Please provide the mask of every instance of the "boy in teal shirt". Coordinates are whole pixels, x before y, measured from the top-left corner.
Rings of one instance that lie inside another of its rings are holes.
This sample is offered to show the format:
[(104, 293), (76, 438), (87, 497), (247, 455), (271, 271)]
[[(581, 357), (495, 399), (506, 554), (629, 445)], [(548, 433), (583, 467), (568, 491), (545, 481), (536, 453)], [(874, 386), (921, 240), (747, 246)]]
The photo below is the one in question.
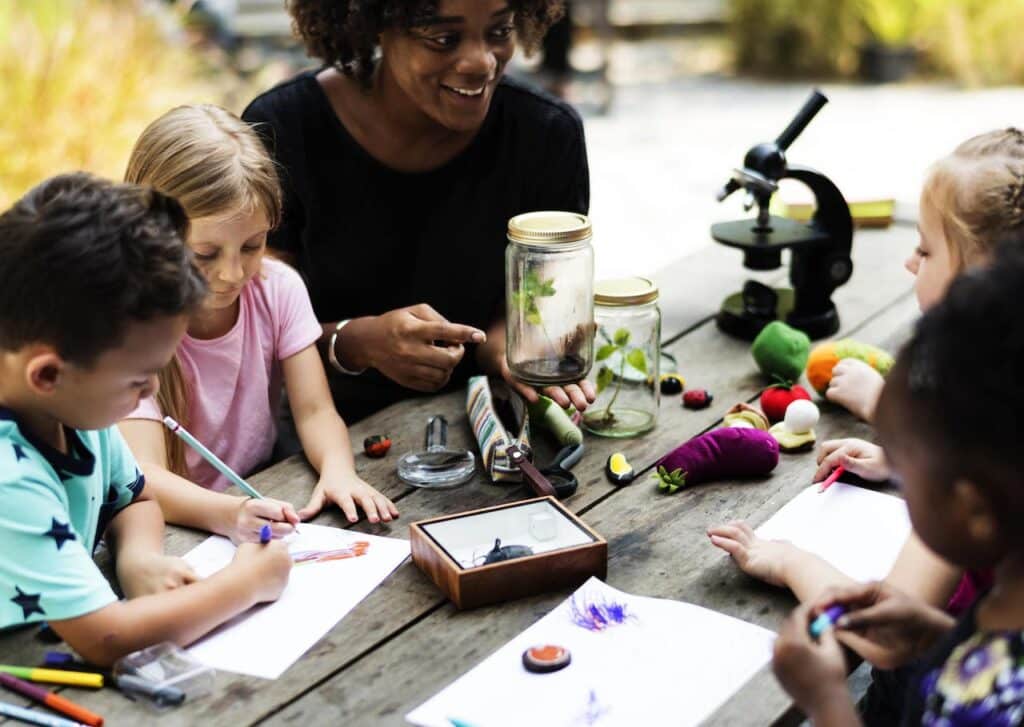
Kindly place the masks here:
[[(184, 645), (259, 602), (276, 599), (286, 583), (292, 562), (283, 543), (241, 545), (231, 566), (199, 582), (185, 563), (162, 553), (163, 519), (158, 504), (146, 494), (144, 480), (114, 424), (157, 388), (157, 373), (168, 363), (186, 328), (187, 316), (205, 295), (205, 286), (184, 245), (188, 223), (180, 206), (171, 198), (135, 185), (114, 185), (84, 174), (68, 174), (43, 182), (0, 217), (0, 629), (44, 620), (87, 660), (104, 665), (127, 653), (167, 639)], [(127, 601), (119, 601), (91, 558), (99, 539), (107, 541)]]

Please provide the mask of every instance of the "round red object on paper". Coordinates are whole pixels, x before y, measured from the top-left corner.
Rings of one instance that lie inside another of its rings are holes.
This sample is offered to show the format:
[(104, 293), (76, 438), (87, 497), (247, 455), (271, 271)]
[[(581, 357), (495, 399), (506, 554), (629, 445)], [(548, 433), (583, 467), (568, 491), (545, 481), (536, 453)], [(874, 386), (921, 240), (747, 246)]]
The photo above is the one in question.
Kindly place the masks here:
[(549, 644), (531, 647), (523, 652), (522, 659), (524, 667), (529, 671), (535, 673), (548, 673), (557, 671), (569, 665), (571, 661), (571, 654), (568, 649), (555, 645)]

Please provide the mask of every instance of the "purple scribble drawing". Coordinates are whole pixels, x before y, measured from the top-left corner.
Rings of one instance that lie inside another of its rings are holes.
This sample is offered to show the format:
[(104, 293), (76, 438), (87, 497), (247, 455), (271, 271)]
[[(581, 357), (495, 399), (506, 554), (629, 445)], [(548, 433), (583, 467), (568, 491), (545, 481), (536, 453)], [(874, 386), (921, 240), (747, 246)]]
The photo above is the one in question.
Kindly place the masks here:
[(590, 689), (589, 694), (588, 701), (585, 709), (576, 721), (576, 724), (584, 725), (588, 727), (595, 725), (606, 715), (611, 711), (611, 707), (602, 706), (598, 698), (595, 689)]
[(579, 601), (575, 595), (571, 598), (571, 618), (574, 624), (593, 632), (603, 631), (613, 626), (624, 624), (627, 621), (636, 620), (636, 615), (629, 613), (626, 604), (600, 599), (591, 601), (583, 597)]

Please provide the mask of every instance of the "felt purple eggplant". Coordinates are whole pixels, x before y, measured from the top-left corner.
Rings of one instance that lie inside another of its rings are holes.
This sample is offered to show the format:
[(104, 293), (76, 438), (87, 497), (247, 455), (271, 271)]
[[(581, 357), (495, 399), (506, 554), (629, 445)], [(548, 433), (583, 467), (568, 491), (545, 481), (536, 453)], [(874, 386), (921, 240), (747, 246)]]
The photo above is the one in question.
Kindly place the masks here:
[(767, 475), (776, 467), (779, 459), (779, 444), (773, 436), (765, 431), (749, 428), (735, 428), (728, 427), (713, 430), (687, 441), (670, 452), (658, 461), (653, 476), (658, 482), (659, 489), (670, 494), (682, 488), (716, 480)]

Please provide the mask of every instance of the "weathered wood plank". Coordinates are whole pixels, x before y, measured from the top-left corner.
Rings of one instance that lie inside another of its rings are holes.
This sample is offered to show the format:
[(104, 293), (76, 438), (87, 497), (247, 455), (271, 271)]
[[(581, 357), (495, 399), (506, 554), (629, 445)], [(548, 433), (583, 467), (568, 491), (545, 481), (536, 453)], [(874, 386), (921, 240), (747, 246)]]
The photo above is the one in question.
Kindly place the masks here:
[[(411, 564), (405, 564), (281, 679), (270, 682), (227, 674), (221, 675), (219, 695), (161, 717), (168, 724), (187, 724), (220, 717), (229, 710), (233, 719), (247, 724), (287, 704), (356, 661), (379, 644), (385, 644), (417, 620), (430, 618), (443, 604), (438, 592)], [(614, 448), (625, 450), (636, 465), (648, 463), (671, 446), (711, 425), (733, 402), (754, 396), (762, 384), (749, 359), (747, 344), (722, 336), (710, 325), (702, 325), (672, 347), (691, 386), (707, 387), (718, 395), (715, 408), (701, 412), (684, 411), (676, 401), (663, 402), (661, 426), (650, 435), (627, 443), (588, 438), (589, 454), (576, 470), (581, 482), (580, 492), (566, 503), (578, 512), (619, 495), (601, 475), (604, 460)], [(363, 477), (399, 501), (404, 517), (392, 526), (356, 525), (359, 530), (404, 537), (407, 522), (441, 513), (480, 507), (525, 496), (525, 490), (474, 483), (454, 491), (430, 492), (406, 489), (394, 473), (395, 457), (421, 446), (424, 422), (433, 412), (449, 415), (453, 443), (469, 446), (471, 438), (463, 411), (461, 392), (440, 397), (419, 399), (394, 406), (353, 427), (353, 440), (357, 445), (369, 433), (388, 432), (395, 440), (393, 454), (383, 460), (369, 460), (359, 455), (358, 466)], [(908, 231), (898, 229), (864, 238), (855, 251), (858, 268), (854, 281), (836, 294), (846, 325), (886, 308), (885, 292), (905, 289), (909, 281), (896, 263), (904, 251), (893, 254), (893, 246), (910, 247)], [(266, 494), (302, 504), (315, 481), (305, 463), (293, 459), (253, 479)], [(107, 693), (88, 697), (87, 704), (113, 719), (137, 717), (136, 706), (124, 703), (118, 695)], [(5, 634), (0, 640), (4, 653), (11, 646), (29, 663), (43, 650), (24, 637), (8, 638)], [(168, 551), (182, 553), (204, 536), (175, 529), (168, 539)], [(705, 288), (698, 277), (689, 276), (685, 285), (716, 306), (724, 291)], [(335, 512), (328, 512), (317, 521), (343, 525)]]

